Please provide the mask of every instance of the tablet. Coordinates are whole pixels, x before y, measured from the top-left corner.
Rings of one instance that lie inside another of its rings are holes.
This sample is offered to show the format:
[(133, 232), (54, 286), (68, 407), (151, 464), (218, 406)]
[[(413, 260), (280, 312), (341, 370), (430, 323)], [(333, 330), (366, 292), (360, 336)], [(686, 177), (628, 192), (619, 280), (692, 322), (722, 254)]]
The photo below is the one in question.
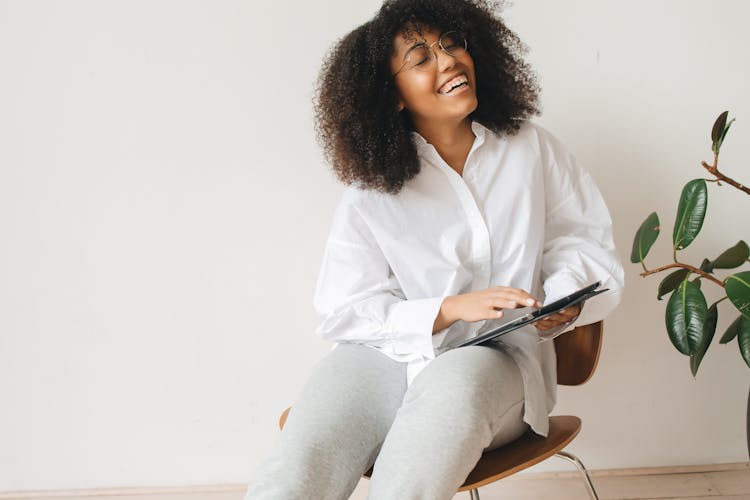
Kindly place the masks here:
[(534, 322), (568, 307), (578, 304), (592, 297), (609, 290), (610, 289), (598, 289), (600, 282), (596, 282), (546, 305), (539, 309), (530, 312), (501, 325), (481, 335), (461, 342), (457, 344), (448, 346), (444, 350), (473, 345), (479, 345)]

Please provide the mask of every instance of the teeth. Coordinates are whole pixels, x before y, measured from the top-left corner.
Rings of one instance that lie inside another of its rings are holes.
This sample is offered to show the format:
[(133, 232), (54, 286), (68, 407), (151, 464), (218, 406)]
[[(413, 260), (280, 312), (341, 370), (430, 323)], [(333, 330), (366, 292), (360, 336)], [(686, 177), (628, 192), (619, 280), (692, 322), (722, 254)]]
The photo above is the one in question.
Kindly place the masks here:
[(456, 87), (464, 83), (468, 83), (468, 79), (465, 75), (461, 75), (453, 79), (452, 79), (440, 88), (439, 93), (446, 94), (452, 91)]

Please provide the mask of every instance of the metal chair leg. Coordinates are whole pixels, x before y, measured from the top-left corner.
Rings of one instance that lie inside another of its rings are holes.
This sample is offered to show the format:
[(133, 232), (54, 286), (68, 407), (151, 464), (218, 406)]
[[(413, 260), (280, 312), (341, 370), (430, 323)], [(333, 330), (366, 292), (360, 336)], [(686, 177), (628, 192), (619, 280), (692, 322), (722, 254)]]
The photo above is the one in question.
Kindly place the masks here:
[(557, 453), (556, 452), (556, 456), (572, 462), (584, 476), (585, 481), (589, 494), (593, 500), (600, 500), (595, 490), (588, 473), (584, 465), (578, 458), (571, 454), (566, 452), (561, 451)]
[(469, 491), (471, 500), (480, 500), (478, 489), (473, 489)]

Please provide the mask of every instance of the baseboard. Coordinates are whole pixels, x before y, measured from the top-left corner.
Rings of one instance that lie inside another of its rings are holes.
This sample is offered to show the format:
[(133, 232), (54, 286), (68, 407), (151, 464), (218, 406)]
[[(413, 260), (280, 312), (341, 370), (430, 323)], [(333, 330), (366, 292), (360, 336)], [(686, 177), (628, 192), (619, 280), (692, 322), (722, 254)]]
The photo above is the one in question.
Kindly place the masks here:
[[(593, 470), (588, 470), (590, 477), (636, 476), (682, 474), (742, 470), (746, 470), (750, 471), (750, 462), (739, 462), (737, 463), (706, 464), (679, 466), (666, 466), (635, 468), (605, 469)], [(578, 477), (579, 471), (565, 471), (563, 472), (554, 472), (518, 473), (506, 479), (517, 479), (521, 480), (532, 479), (562, 478), (569, 477)]]
[[(75, 497), (105, 497), (129, 495), (163, 495), (232, 492), (240, 492), (246, 489), (246, 484), (225, 484), (217, 485), (154, 487), (110, 488), (63, 490), (0, 492), (0, 500), (12, 500)], [(743, 470), (750, 470), (750, 462), (740, 462), (738, 463), (708, 464), (683, 466), (669, 466), (615, 469), (589, 470), (591, 477), (662, 475)], [(503, 480), (522, 481), (540, 479), (577, 477), (578, 472), (554, 472), (520, 473)]]
[(172, 486), (156, 487), (101, 488), (60, 490), (21, 491), (11, 492), (0, 492), (0, 500), (12, 500), (74, 497), (104, 497), (132, 495), (163, 495), (209, 493), (215, 493), (241, 491), (246, 489), (247, 484), (222, 484), (217, 485)]

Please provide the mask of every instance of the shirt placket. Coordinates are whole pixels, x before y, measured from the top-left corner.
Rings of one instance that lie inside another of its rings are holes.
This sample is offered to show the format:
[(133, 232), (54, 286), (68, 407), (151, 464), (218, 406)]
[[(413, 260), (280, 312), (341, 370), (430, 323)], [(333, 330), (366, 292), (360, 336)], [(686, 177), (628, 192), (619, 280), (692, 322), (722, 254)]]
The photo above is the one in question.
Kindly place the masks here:
[[(444, 162), (433, 148), (432, 159), (447, 177), (457, 196), (466, 216), (471, 233), (471, 262), (473, 273), (472, 283), (471, 287), (473, 291), (484, 289), (489, 287), (491, 272), (491, 253), (490, 232), (474, 197), (462, 176)], [(475, 144), (468, 155), (465, 167), (466, 173), (478, 167), (473, 162), (474, 153), (479, 144)]]

